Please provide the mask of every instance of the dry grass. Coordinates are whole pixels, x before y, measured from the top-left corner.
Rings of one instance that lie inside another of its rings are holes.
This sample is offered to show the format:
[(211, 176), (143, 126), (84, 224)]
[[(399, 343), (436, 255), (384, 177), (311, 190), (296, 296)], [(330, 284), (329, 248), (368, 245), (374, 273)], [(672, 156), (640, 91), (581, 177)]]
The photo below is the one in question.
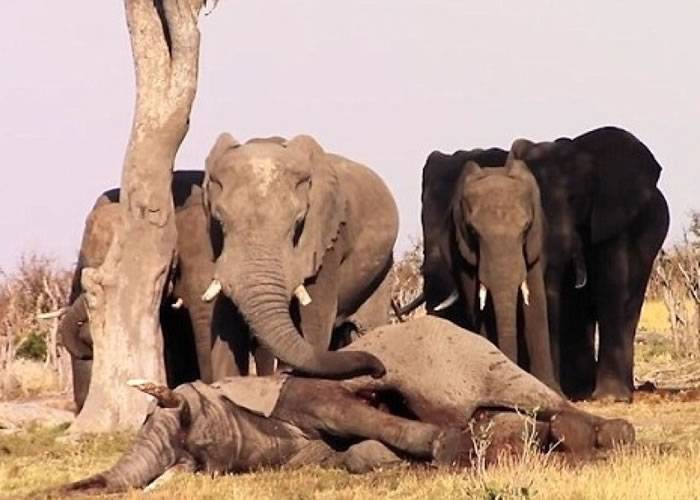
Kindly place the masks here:
[[(168, 499), (172, 498), (289, 499), (362, 499), (367, 498), (424, 499), (484, 498), (591, 499), (685, 499), (700, 498), (700, 402), (663, 399), (656, 396), (644, 396), (632, 405), (582, 404), (585, 408), (598, 414), (630, 418), (638, 431), (638, 444), (626, 450), (618, 450), (603, 458), (576, 465), (567, 465), (556, 458), (556, 454), (544, 455), (527, 452), (521, 458), (508, 460), (482, 471), (455, 471), (405, 467), (356, 476), (341, 471), (310, 468), (292, 471), (270, 471), (212, 478), (201, 474), (180, 476), (160, 490), (147, 494), (136, 490), (122, 496), (128, 498)], [(78, 444), (62, 444), (54, 440), (62, 431), (37, 430), (22, 436), (0, 436), (0, 493), (7, 498), (15, 498), (98, 471), (113, 463), (129, 442), (125, 435), (105, 436), (85, 440)]]
[(58, 372), (42, 362), (24, 359), (15, 359), (8, 364), (0, 373), (0, 400), (8, 400), (12, 399), (25, 398), (58, 392), (63, 389)]

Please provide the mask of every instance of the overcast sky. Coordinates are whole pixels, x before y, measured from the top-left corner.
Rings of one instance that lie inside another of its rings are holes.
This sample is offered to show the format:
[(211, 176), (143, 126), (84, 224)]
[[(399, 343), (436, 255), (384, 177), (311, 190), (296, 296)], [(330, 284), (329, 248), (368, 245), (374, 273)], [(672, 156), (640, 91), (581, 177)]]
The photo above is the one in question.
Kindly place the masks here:
[[(201, 19), (202, 43), (200, 82), (189, 133), (177, 159), (176, 168), (200, 168), (217, 134), (227, 130), (241, 141), (254, 136), (313, 134), (326, 149), (365, 163), (381, 174), (397, 198), (401, 214), (400, 251), (407, 247), (410, 236), (420, 235), (420, 179), (423, 162), (430, 151), (492, 146), (508, 147), (516, 136), (546, 141), (562, 136), (574, 136), (600, 125), (613, 124), (627, 128), (650, 147), (664, 168), (660, 185), (669, 200), (672, 213), (671, 239), (678, 239), (691, 208), (700, 208), (700, 173), (692, 159), (700, 155), (700, 69), (697, 51), (700, 46), (700, 2), (631, 0), (560, 1), (384, 0), (344, 1), (334, 0), (221, 0), (215, 12)], [(30, 2), (4, 2), (0, 38), (0, 155), (3, 175), (0, 184), (0, 268), (11, 271), (22, 253), (34, 250), (52, 255), (67, 264), (75, 260), (86, 214), (99, 192), (118, 184), (133, 109), (134, 79), (122, 0), (37, 0)]]

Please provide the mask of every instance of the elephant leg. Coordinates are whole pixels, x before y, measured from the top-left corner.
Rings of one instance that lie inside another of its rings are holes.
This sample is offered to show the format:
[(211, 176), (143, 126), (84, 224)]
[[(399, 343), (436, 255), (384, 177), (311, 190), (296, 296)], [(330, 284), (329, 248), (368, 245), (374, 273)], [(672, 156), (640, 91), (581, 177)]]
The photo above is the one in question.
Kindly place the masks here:
[(367, 402), (341, 386), (340, 382), (315, 379), (294, 378), (288, 381), (273, 414), (277, 418), (294, 423), (301, 428), (311, 428), (336, 437), (350, 439), (362, 438), (379, 441), (388, 446), (418, 458), (431, 458), (443, 462), (451, 462), (470, 446), (467, 439), (457, 430), (395, 416), (372, 407)]
[(595, 341), (596, 318), (594, 309), (591, 303), (591, 287), (578, 290), (571, 288), (564, 291), (562, 303), (562, 314), (563, 320), (561, 324), (562, 338), (561, 352), (562, 388), (567, 396), (574, 400), (587, 399), (591, 396), (595, 388), (596, 374), (596, 364)]
[(251, 349), (251, 337), (247, 326), (231, 302), (227, 299), (220, 296), (215, 301), (212, 323), (213, 341), (211, 356), (212, 370), (212, 377), (214, 381), (230, 376), (239, 375), (247, 375), (249, 371), (249, 360)]
[(89, 390), (93, 360), (82, 360), (71, 355), (71, 363), (73, 387), (74, 400), (76, 407), (76, 413), (79, 413), (83, 406)]
[(266, 348), (258, 344), (254, 348), (254, 356), (256, 372), (256, 375), (261, 376), (274, 374), (275, 370), (275, 356)]
[(596, 386), (593, 396), (597, 399), (611, 398), (616, 401), (631, 401), (633, 386), (632, 372), (634, 331), (630, 331), (628, 318), (625, 313), (626, 305), (629, 300), (629, 283), (630, 265), (625, 234), (596, 250), (595, 260), (596, 274), (595, 292), (599, 326), (599, 347)]
[(527, 280), (530, 296), (530, 305), (524, 305), (523, 311), (525, 326), (525, 340), (530, 363), (530, 372), (541, 381), (559, 393), (560, 388), (554, 374), (551, 352), (549, 331), (547, 317), (546, 295), (545, 291), (542, 265), (539, 261), (528, 271)]
[(548, 324), (550, 339), (550, 345), (554, 375), (556, 380), (563, 386), (564, 384), (562, 373), (561, 354), (561, 326), (562, 320), (561, 287), (561, 277), (560, 270), (550, 268), (546, 270), (545, 279), (546, 297)]
[(339, 253), (334, 247), (327, 250), (318, 274), (313, 281), (306, 286), (308, 292), (311, 298), (311, 303), (304, 305), (299, 304), (300, 329), (305, 339), (318, 351), (325, 351), (329, 350), (332, 332), (336, 320), (338, 309), (338, 269), (340, 257)]
[(381, 442), (374, 440), (366, 440), (352, 446), (339, 455), (337, 465), (341, 466), (350, 472), (359, 474), (369, 472), (384, 467), (396, 466), (404, 461), (393, 451)]
[(374, 328), (388, 324), (390, 320), (391, 300), (392, 285), (393, 279), (389, 271), (391, 266), (391, 260), (384, 274), (380, 278), (379, 284), (369, 297), (360, 305), (356, 312), (352, 314), (348, 320), (353, 325), (355, 330), (359, 336), (363, 335), (365, 332)]

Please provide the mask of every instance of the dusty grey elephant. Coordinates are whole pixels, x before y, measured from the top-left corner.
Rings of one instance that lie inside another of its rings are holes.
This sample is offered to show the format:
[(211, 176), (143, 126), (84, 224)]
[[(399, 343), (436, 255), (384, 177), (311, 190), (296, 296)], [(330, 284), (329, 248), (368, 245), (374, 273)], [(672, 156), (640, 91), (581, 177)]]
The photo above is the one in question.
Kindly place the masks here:
[[(423, 171), (422, 218), (424, 241), (424, 293), (428, 310), (466, 328), (485, 333), (512, 361), (528, 362), (530, 371), (542, 381), (557, 389), (550, 350), (546, 295), (544, 283), (544, 247), (546, 223), (537, 181), (524, 162), (499, 150), (461, 151), (451, 155), (435, 152), (429, 156)], [(527, 353), (518, 352), (519, 336), (524, 342)], [(512, 146), (517, 149), (519, 140)]]
[[(212, 279), (214, 270), (212, 246), (209, 239), (207, 217), (203, 204), (202, 184), (204, 171), (176, 171), (173, 176), (173, 193), (178, 234), (176, 257), (161, 306), (160, 318), (164, 335), (164, 355), (169, 384), (173, 387), (200, 377), (205, 381), (211, 381), (212, 318), (214, 305), (200, 301), (201, 293)], [(77, 265), (73, 277), (68, 304), (58, 328), (59, 339), (72, 356), (75, 401), (78, 411), (82, 406), (89, 387), (92, 363), (92, 342), (81, 282), (82, 270), (87, 267), (97, 267), (104, 261), (119, 218), (119, 189), (112, 189), (101, 195), (87, 217)], [(231, 319), (221, 317), (218, 328), (231, 328)]]
[(518, 421), (518, 412), (535, 412), (538, 441), (545, 448), (557, 442), (560, 452), (585, 453), (634, 440), (634, 428), (624, 420), (608, 420), (576, 409), (556, 393), (508, 360), (494, 345), (482, 337), (463, 330), (447, 320), (429, 316), (411, 322), (377, 328), (346, 348), (342, 352), (370, 352), (383, 362), (387, 372), (381, 380), (366, 376), (340, 381), (283, 375), (250, 378), (232, 377), (210, 386), (200, 383), (186, 384), (173, 391), (140, 380), (132, 384), (157, 398), (159, 406), (150, 415), (130, 448), (111, 469), (61, 488), (62, 493), (83, 490), (118, 490), (146, 485), (169, 470), (201, 470), (211, 473), (250, 471), (271, 466), (312, 464), (340, 466), (358, 473), (405, 459), (450, 464), (469, 464), (473, 442), (469, 422), (490, 412), (495, 442), (505, 444), (523, 429), (512, 427), (512, 416)]
[(382, 180), (367, 167), (325, 151), (309, 136), (299, 136), (286, 142), (254, 141), (241, 145), (226, 133), (218, 138), (207, 159), (205, 188), (208, 209), (223, 231), (223, 245), (217, 257), (215, 279), (202, 298), (209, 301), (221, 291), (235, 303), (258, 341), (283, 362), (308, 374), (335, 377), (370, 373), (378, 377), (385, 371), (377, 358), (362, 352), (328, 352), (332, 330), (347, 321), (354, 322), (361, 330), (388, 322), (390, 306), (389, 273), (393, 259), (392, 253), (398, 230), (397, 207), (391, 194)]

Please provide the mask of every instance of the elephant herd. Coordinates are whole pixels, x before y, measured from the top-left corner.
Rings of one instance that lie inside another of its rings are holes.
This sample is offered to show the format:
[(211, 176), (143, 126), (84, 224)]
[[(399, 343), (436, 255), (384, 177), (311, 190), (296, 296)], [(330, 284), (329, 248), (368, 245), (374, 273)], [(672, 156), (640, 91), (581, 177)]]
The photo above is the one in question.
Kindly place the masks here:
[[(486, 336), (511, 360), (521, 365), (553, 390), (574, 398), (596, 397), (627, 401), (632, 397), (633, 340), (652, 263), (666, 235), (669, 222), (668, 206), (657, 186), (661, 168), (649, 150), (628, 131), (606, 126), (575, 138), (536, 143), (519, 138), (508, 151), (494, 148), (430, 154), (423, 169), (422, 214), (424, 249), (424, 299), (429, 313)], [(393, 251), (398, 231), (398, 210), (389, 189), (377, 174), (365, 166), (326, 151), (311, 137), (253, 139), (242, 145), (228, 134), (220, 135), (206, 159), (206, 171), (175, 171), (172, 185), (178, 240), (160, 310), (168, 386), (173, 387), (199, 379), (206, 384), (248, 372), (252, 354), (258, 376), (275, 373), (277, 363), (318, 379), (344, 379), (365, 375), (382, 378), (387, 366), (372, 351), (343, 347), (365, 332), (390, 322)], [(69, 301), (59, 324), (59, 338), (72, 356), (75, 405), (81, 409), (90, 384), (92, 341), (80, 274), (83, 268), (100, 266), (105, 257), (118, 222), (119, 189), (102, 193), (87, 217)], [(594, 340), (597, 327), (599, 340), (597, 355)], [(420, 302), (405, 306), (402, 314)]]

